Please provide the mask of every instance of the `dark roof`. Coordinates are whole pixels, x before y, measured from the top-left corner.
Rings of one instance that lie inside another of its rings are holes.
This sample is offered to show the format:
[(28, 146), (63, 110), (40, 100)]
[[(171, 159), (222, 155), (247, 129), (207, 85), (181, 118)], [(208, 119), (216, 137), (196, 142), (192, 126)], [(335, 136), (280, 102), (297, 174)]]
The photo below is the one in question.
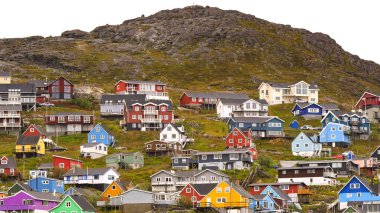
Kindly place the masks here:
[(17, 164), (15, 158), (12, 156), (3, 156), (0, 158), (5, 157), (9, 160), (8, 161), (7, 164), (0, 164), (0, 168), (17, 168)]
[(327, 167), (331, 167), (329, 166), (312, 166), (308, 167), (281, 167), (276, 169), (279, 170), (294, 170), (292, 169), (296, 170), (295, 169), (299, 170), (306, 169), (323, 169)]
[(250, 149), (248, 148), (228, 148), (230, 149), (226, 149), (221, 151), (214, 151), (202, 152), (198, 152), (193, 155), (200, 155), (217, 154), (221, 154), (238, 153), (243, 153), (250, 152)]
[(250, 99), (233, 99), (221, 98), (219, 101), (224, 104), (241, 104), (246, 101)]
[(0, 105), (0, 111), (22, 111), (22, 105), (20, 104), (8, 104), (4, 105)]
[(112, 103), (120, 103), (125, 102), (125, 101), (129, 95), (121, 94), (103, 94), (100, 101), (100, 104), (105, 104), (106, 102), (107, 100), (107, 102), (112, 101)]
[(10, 76), (9, 72), (0, 72), (0, 76)]
[(214, 189), (217, 184), (218, 183), (207, 183), (205, 184), (191, 184), (192, 187), (201, 195), (207, 195), (208, 193)]
[(54, 168), (53, 165), (53, 163), (51, 162), (47, 163), (41, 163), (39, 167), (37, 168), (42, 170), (45, 169), (50, 169)]
[(90, 168), (86, 169), (72, 168), (63, 175), (64, 176), (70, 176), (87, 175), (85, 174), (92, 175), (99, 175), (103, 174), (113, 168)]
[(282, 199), (287, 200), (291, 200), (291, 198), (283, 191), (279, 188), (275, 186), (271, 186), (271, 187)]
[(115, 181), (115, 182), (123, 191), (127, 191), (126, 185), (127, 186), (129, 186), (131, 182), (129, 181), (122, 181), (124, 182), (120, 181)]
[(14, 187), (15, 185), (19, 185), (20, 187), (24, 189), (24, 191), (32, 191), (32, 188), (28, 185), (20, 182), (16, 182), (10, 189)]
[(255, 101), (259, 102), (260, 104), (267, 105), (268, 105), (268, 102), (264, 99), (259, 99)]
[(165, 83), (158, 81), (146, 81), (130, 80), (120, 80), (127, 83), (136, 84), (142, 84), (147, 83), (151, 84), (166, 85)]
[(298, 185), (302, 184), (303, 185), (307, 185), (303, 182), (281, 182), (279, 183), (253, 183), (248, 185), (251, 186), (274, 186), (289, 185)]
[(364, 178), (359, 176), (355, 176), (364, 186), (370, 190), (372, 190), (372, 192), (377, 193), (378, 193), (378, 188), (380, 188), (376, 185), (372, 185)]
[(292, 84), (284, 83), (280, 83), (272, 82), (268, 82), (266, 83), (275, 88), (287, 88)]
[(79, 206), (83, 211), (92, 212), (96, 212), (96, 210), (89, 202), (84, 196), (80, 195), (70, 195), (70, 196)]
[(43, 192), (31, 191), (28, 191), (24, 192), (32, 196), (37, 199), (42, 200), (55, 201), (60, 202), (61, 200), (53, 195), (54, 194), (44, 192), (42, 193)]
[(190, 97), (205, 98), (212, 98), (223, 99), (221, 98), (228, 99), (249, 99), (248, 95), (244, 94), (231, 93), (227, 92), (198, 92), (186, 91), (188, 92), (184, 92)]
[(322, 104), (318, 104), (323, 107), (324, 110), (339, 110), (339, 107), (334, 103), (320, 103)]
[(253, 195), (251, 196), (255, 199), (253, 200), (262, 200), (268, 195), (266, 194), (255, 194), (257, 195)]
[(131, 106), (135, 104), (139, 104), (144, 105), (148, 103), (152, 103), (157, 105), (164, 104), (168, 105), (168, 110), (172, 110), (173, 108), (173, 104), (171, 100), (157, 100), (151, 99), (153, 100), (147, 100), (145, 94), (139, 94), (135, 95), (128, 95), (126, 101), (125, 99), (126, 105), (126, 106), (130, 108)]
[(27, 82), (30, 84), (36, 85), (34, 86), (37, 87), (45, 87), (49, 86), (52, 82), (53, 81), (47, 81), (47, 82), (43, 80), (31, 80)]
[(49, 116), (54, 115), (52, 116), (57, 115), (59, 116), (60, 115), (64, 116), (73, 115), (81, 115), (92, 116), (94, 115), (82, 112), (58, 112), (48, 115)]
[(269, 120), (274, 118), (278, 118), (279, 119), (278, 117), (274, 116), (257, 116), (255, 117), (234, 117), (230, 119), (233, 119), (235, 122), (240, 123), (240, 122), (243, 123), (264, 123)]
[(346, 114), (350, 116), (354, 115), (355, 114), (359, 116), (363, 116), (364, 115), (360, 112), (351, 112), (335, 111), (329, 111), (335, 115), (335, 116), (340, 117)]
[(8, 93), (9, 90), (14, 89), (20, 90), (21, 93), (32, 93), (36, 92), (35, 86), (32, 84), (0, 84), (0, 93), (4, 93), (4, 92)]
[(253, 198), (251, 194), (244, 189), (243, 187), (232, 182), (231, 181), (231, 185), (234, 190), (235, 190), (244, 197), (247, 198)]
[(102, 128), (103, 128), (104, 131), (110, 135), (112, 135), (110, 130), (104, 126), (100, 123), (96, 124), (94, 128), (98, 125)]
[(40, 136), (25, 136), (21, 135), (17, 140), (16, 145), (36, 145), (38, 142), (40, 138)]

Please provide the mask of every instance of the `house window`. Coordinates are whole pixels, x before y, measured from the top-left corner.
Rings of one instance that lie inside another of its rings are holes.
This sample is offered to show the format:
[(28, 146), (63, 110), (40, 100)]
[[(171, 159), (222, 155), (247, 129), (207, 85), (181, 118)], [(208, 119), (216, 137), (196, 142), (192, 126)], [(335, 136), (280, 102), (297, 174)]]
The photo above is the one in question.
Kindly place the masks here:
[(85, 116), (83, 117), (84, 121), (82, 122), (86, 123), (90, 123), (90, 119), (91, 121), (90, 116)]
[(311, 113), (319, 113), (319, 108), (308, 108), (308, 112)]
[(161, 178), (159, 177), (157, 177), (156, 180), (156, 182), (161, 182)]
[(332, 168), (342, 168), (342, 163), (332, 163)]
[(331, 139), (336, 139), (336, 135), (334, 134), (332, 134), (331, 137)]
[(296, 144), (296, 148), (299, 148), (300, 146), (300, 144)]
[(49, 184), (49, 181), (48, 180), (44, 180), (43, 179), (42, 184)]
[(315, 94), (315, 90), (310, 90), (311, 95), (312, 94)]
[(309, 146), (309, 144), (304, 144), (305, 148), (308, 148)]
[(176, 139), (176, 134), (172, 134), (172, 139)]
[(360, 184), (358, 183), (351, 183), (350, 185), (350, 189), (359, 189), (360, 188)]
[(279, 92), (280, 92), (280, 89), (277, 89), (274, 91)]
[(174, 159), (174, 163), (178, 163), (178, 159)]
[(165, 180), (167, 182), (172, 182), (172, 178), (170, 177), (166, 177)]
[(94, 175), (94, 179), (97, 180), (99, 179), (99, 175)]
[(1, 160), (1, 164), (7, 164), (7, 160)]
[(140, 107), (139, 106), (135, 106), (135, 111), (140, 111)]
[(361, 197), (361, 193), (359, 191), (357, 194), (357, 197)]
[(71, 202), (70, 201), (66, 201), (66, 207), (71, 207)]
[(281, 185), (280, 188), (282, 190), (289, 190), (289, 185)]
[(244, 127), (244, 123), (239, 123), (239, 127)]
[(216, 176), (211, 176), (211, 181), (215, 181), (216, 180)]
[(281, 101), (281, 98), (277, 96), (276, 98), (275, 96), (275, 100), (279, 101), (280, 99)]
[(233, 154), (230, 154), (230, 160), (238, 160), (239, 158), (239, 154), (235, 153), (231, 153)]
[(235, 131), (233, 133), (234, 136), (238, 135), (238, 133), (239, 132)]
[(132, 119), (136, 119), (138, 117), (136, 115), (132, 115)]
[(112, 190), (116, 190), (116, 186), (114, 184), (112, 187)]
[(220, 154), (214, 154), (214, 159), (222, 159), (222, 155)]
[(217, 187), (216, 193), (222, 193), (222, 187)]
[(192, 196), (191, 199), (192, 202), (196, 202), (197, 201), (197, 197), (196, 196)]
[(315, 98), (311, 98), (311, 102), (315, 102), (316, 101)]
[(45, 200), (43, 200), (42, 203), (43, 206), (48, 206), (49, 202)]
[(351, 198), (352, 197), (352, 193), (348, 193), (347, 196), (347, 198)]
[(65, 117), (63, 116), (59, 116), (58, 119), (58, 123), (64, 123), (65, 121)]
[(23, 200), (23, 205), (33, 205), (33, 200)]
[(217, 198), (217, 203), (226, 203), (226, 198)]
[(250, 103), (246, 103), (246, 109), (250, 109)]
[(233, 139), (229, 139), (229, 143), (232, 144), (233, 144)]
[(202, 155), (202, 160), (207, 160), (207, 155)]
[(49, 116), (49, 120), (51, 121), (55, 121), (55, 117), (53, 116)]
[(238, 143), (242, 143), (242, 139), (238, 139)]
[(308, 169), (307, 172), (309, 174), (314, 174), (315, 173), (315, 169)]
[(43, 189), (42, 192), (49, 192), (49, 190), (47, 189)]
[(286, 170), (283, 170), (282, 173), (284, 176), (286, 174)]
[(294, 170), (294, 174), (299, 174), (299, 170)]
[(331, 127), (331, 131), (336, 131), (336, 128), (335, 127)]
[(64, 165), (66, 164), (62, 163), (59, 163), (59, 168), (64, 168), (65, 166)]
[(260, 189), (260, 187), (258, 186), (254, 186), (254, 191), (259, 191)]
[(105, 135), (101, 134), (103, 135), (100, 135), (100, 139), (105, 139)]
[(191, 188), (186, 188), (186, 193), (191, 193)]
[(96, 127), (96, 132), (100, 132), (100, 127)]
[(182, 159), (182, 163), (186, 163), (186, 159)]
[(96, 135), (91, 135), (91, 139), (94, 140), (96, 139)]
[(206, 177), (205, 176), (201, 176), (201, 181), (206, 181)]
[(30, 132), (34, 132), (34, 128), (30, 128)]
[(230, 187), (225, 187), (225, 192), (228, 193), (230, 192)]

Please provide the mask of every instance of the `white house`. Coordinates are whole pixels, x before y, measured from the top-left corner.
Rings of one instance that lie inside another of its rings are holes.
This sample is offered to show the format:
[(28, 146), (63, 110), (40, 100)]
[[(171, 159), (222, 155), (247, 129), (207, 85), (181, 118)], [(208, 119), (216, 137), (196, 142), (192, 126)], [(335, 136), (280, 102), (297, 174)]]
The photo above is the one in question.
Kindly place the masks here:
[(233, 110), (237, 108), (241, 103), (247, 100), (248, 99), (228, 99), (223, 98), (219, 99), (216, 106), (217, 114), (218, 118), (228, 118), (232, 117), (233, 113)]
[(80, 146), (80, 152), (81, 156), (87, 158), (96, 159), (104, 156), (108, 154), (108, 146), (103, 143), (87, 143)]
[(268, 104), (266, 100), (262, 99), (258, 100), (250, 99), (220, 99), (217, 104), (217, 114), (219, 118), (242, 117), (268, 116)]
[(79, 185), (85, 185), (89, 184), (94, 185), (101, 185), (105, 186), (110, 184), (114, 181), (119, 179), (120, 175), (115, 169), (111, 168), (88, 168), (82, 169), (76, 168), (72, 168), (63, 175), (64, 179), (64, 184)]
[(187, 141), (187, 136), (185, 135), (184, 126), (178, 126), (172, 123), (169, 123), (160, 133), (160, 141), (171, 142), (179, 142), (182, 144)]
[(303, 81), (301, 81), (294, 84), (265, 82), (262, 82), (259, 87), (260, 99), (265, 99), (268, 103), (270, 105), (299, 102), (318, 103), (318, 95), (319, 89), (317, 85), (312, 85), (307, 83)]

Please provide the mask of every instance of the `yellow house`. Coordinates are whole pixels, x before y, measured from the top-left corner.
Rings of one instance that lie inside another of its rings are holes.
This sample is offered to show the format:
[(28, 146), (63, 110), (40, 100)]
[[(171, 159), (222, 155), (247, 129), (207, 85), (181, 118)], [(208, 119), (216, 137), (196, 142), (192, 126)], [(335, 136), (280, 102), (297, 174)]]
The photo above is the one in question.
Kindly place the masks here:
[(229, 183), (222, 181), (211, 191), (203, 198), (199, 202), (199, 207), (209, 207), (209, 206), (217, 208), (249, 208), (250, 200), (254, 197), (249, 193), (242, 187), (233, 183)]
[(110, 199), (108, 198), (115, 197), (121, 195), (121, 194), (129, 189), (131, 185), (131, 182), (127, 182), (113, 181), (103, 192), (101, 195), (101, 200), (103, 201), (107, 201)]
[(20, 158), (27, 157), (25, 158), (34, 157), (45, 155), (45, 145), (43, 139), (39, 136), (25, 136), (21, 135), (17, 140), (15, 149), (16, 157)]
[(10, 84), (11, 82), (11, 77), (9, 73), (7, 72), (0, 72), (0, 84)]

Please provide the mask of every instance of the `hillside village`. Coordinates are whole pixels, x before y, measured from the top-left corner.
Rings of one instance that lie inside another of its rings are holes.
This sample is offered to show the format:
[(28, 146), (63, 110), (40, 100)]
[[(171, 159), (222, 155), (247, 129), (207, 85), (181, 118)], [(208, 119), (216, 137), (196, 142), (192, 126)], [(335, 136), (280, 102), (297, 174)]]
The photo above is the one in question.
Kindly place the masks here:
[(110, 211), (127, 212), (139, 212), (181, 210), (215, 212), (328, 212), (379, 212), (378, 173), (378, 162), (380, 155), (379, 128), (380, 96), (366, 91), (349, 110), (337, 102), (322, 103), (320, 97), (325, 91), (317, 85), (302, 80), (293, 82), (262, 82), (257, 89), (258, 98), (253, 98), (246, 94), (237, 92), (214, 92), (174, 90), (162, 81), (122, 80), (113, 83), (113, 92), (102, 94), (98, 100), (76, 94), (76, 84), (70, 81), (70, 76), (58, 76), (54, 79), (36, 79), (21, 83), (13, 81), (11, 73), (1, 72), (0, 77), (1, 102), (0, 106), (1, 126), (1, 185), (0, 212), (106, 212)]

